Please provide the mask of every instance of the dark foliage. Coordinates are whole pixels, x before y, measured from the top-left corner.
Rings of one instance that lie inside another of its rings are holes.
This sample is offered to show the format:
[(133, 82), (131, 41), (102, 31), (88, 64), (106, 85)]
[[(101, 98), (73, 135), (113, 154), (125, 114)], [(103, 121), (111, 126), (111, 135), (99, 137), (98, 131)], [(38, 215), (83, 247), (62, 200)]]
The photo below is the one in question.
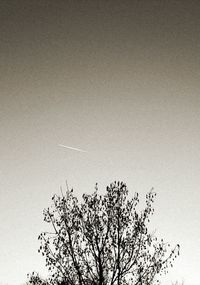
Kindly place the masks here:
[[(63, 285), (141, 285), (151, 285), (159, 282), (159, 276), (163, 273), (167, 273), (174, 259), (179, 253), (179, 244), (173, 249), (161, 239), (160, 241), (152, 234), (148, 230), (147, 226), (154, 211), (152, 206), (156, 194), (151, 190), (146, 196), (146, 206), (141, 212), (136, 209), (139, 202), (139, 196), (137, 192), (133, 199), (128, 199), (128, 193), (127, 186), (122, 182), (115, 182), (106, 188), (106, 195), (99, 195), (96, 187), (95, 192), (91, 195), (83, 194), (83, 201), (81, 205), (73, 194), (73, 190), (68, 191), (60, 196), (55, 195), (52, 197), (53, 207), (44, 210), (44, 221), (51, 224), (52, 228), (52, 232), (44, 232), (39, 235), (39, 239), (41, 243), (39, 250), (46, 258), (46, 265), (50, 273), (48, 284)], [(30, 284), (36, 284), (46, 285), (45, 281), (40, 280), (38, 284), (34, 277)]]

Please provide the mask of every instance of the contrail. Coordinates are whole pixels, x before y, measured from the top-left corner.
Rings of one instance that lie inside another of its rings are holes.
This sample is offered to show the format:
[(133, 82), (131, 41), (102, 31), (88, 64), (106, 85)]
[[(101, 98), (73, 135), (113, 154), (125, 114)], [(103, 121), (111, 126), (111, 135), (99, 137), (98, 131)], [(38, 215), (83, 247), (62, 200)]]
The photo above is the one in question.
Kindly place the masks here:
[(81, 149), (68, 146), (62, 144), (58, 144), (58, 146), (62, 147), (76, 151), (81, 152), (88, 152), (86, 151)]

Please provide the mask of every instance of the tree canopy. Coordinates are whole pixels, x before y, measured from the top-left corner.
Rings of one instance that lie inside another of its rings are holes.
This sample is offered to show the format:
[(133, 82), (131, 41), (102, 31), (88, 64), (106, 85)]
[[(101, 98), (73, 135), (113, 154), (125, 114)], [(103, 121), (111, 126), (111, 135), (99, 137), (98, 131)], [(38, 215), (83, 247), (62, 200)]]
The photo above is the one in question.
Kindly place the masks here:
[(44, 221), (51, 225), (52, 231), (41, 233), (38, 238), (41, 243), (39, 250), (46, 258), (46, 262), (50, 275), (48, 281), (44, 281), (36, 274), (30, 275), (29, 283), (34, 284), (38, 284), (45, 285), (47, 284), (78, 285), (151, 285), (159, 282), (160, 275), (168, 273), (169, 267), (173, 266), (173, 261), (179, 254), (179, 247), (178, 243), (173, 249), (169, 244), (164, 242), (163, 239), (159, 240), (153, 233), (149, 232), (148, 225), (151, 216), (154, 212), (153, 204), (156, 194), (152, 189), (146, 196), (146, 203), (144, 209), (139, 211), (137, 208), (139, 201), (139, 194), (135, 193), (134, 197), (129, 200), (127, 185), (122, 182), (114, 182), (107, 187), (105, 195), (100, 195), (96, 184), (94, 193), (90, 195), (84, 194), (81, 203), (79, 203), (72, 190), (68, 190), (60, 196), (56, 195), (52, 196), (53, 206), (44, 210)]

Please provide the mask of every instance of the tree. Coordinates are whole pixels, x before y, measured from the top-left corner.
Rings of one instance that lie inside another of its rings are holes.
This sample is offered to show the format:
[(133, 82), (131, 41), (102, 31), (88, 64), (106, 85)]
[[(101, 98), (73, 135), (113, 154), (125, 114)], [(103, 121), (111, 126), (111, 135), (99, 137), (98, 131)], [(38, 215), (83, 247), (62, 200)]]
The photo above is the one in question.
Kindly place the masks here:
[(184, 285), (184, 281), (180, 282), (176, 281), (177, 282), (173, 282), (172, 285)]
[(27, 275), (27, 276), (29, 279), (29, 281), (25, 284), (28, 285), (49, 285), (49, 282), (48, 281), (41, 278), (38, 273), (34, 272), (31, 272), (33, 273)]
[(38, 238), (41, 242), (39, 250), (46, 258), (46, 265), (50, 273), (49, 284), (90, 285), (152, 285), (159, 281), (159, 275), (167, 272), (173, 261), (179, 253), (179, 244), (171, 250), (169, 244), (165, 243), (161, 238), (160, 242), (155, 235), (150, 233), (147, 226), (154, 211), (152, 206), (156, 194), (151, 190), (146, 196), (146, 203), (145, 208), (141, 211), (136, 210), (139, 202), (139, 196), (137, 192), (132, 199), (128, 199), (128, 190), (126, 185), (122, 182), (115, 182), (106, 188), (105, 195), (99, 195), (97, 184), (93, 194), (89, 195), (84, 194), (82, 203), (79, 203), (72, 190), (67, 190), (66, 193), (59, 196), (55, 195), (52, 198), (53, 203), (52, 207), (44, 210), (44, 221), (50, 224), (53, 230), (50, 232), (44, 232), (40, 234)]

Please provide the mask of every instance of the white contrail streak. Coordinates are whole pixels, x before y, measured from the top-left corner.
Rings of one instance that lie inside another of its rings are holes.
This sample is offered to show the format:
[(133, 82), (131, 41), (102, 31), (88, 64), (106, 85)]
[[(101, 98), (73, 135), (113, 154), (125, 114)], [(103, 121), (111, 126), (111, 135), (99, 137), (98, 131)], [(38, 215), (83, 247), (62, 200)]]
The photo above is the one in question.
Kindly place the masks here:
[(62, 144), (58, 144), (58, 146), (66, 148), (72, 150), (80, 152), (88, 152), (86, 151), (81, 149), (68, 146)]

